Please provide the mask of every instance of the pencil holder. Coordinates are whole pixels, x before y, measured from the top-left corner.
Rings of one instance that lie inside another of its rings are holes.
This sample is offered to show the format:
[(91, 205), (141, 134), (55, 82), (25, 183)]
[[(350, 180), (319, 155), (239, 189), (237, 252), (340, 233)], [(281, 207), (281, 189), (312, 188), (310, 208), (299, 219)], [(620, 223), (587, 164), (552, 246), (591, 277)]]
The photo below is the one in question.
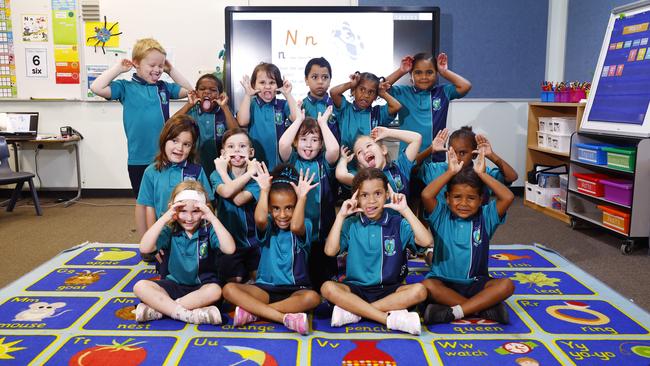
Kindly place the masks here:
[(565, 90), (563, 91), (556, 91), (555, 94), (555, 102), (559, 102), (564, 103), (569, 102), (569, 92)]
[(555, 96), (553, 91), (542, 91), (541, 94), (541, 101), (544, 102), (554, 102), (555, 100)]
[(576, 89), (578, 90), (570, 90), (569, 93), (569, 101), (573, 103), (577, 103), (578, 102), (582, 99), (585, 99), (586, 97), (584, 90), (580, 89)]

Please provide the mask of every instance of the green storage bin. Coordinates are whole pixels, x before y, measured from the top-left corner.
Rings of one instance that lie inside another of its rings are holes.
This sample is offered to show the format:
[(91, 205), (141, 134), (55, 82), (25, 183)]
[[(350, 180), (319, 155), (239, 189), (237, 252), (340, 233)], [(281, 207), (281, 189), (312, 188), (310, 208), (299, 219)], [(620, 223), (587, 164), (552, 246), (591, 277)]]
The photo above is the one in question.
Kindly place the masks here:
[(630, 172), (634, 172), (635, 166), (636, 148), (632, 147), (605, 147), (601, 148), (607, 153), (607, 167), (614, 169), (622, 170)]

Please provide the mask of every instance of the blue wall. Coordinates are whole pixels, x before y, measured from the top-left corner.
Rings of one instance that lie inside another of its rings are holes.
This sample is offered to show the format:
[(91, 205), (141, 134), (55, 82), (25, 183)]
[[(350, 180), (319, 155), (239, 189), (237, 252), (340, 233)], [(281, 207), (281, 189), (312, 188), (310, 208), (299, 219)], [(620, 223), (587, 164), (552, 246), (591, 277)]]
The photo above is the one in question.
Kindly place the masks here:
[(546, 49), (548, 13), (548, 0), (502, 0), (497, 2), (480, 0), (431, 1), (421, 0), (403, 0), (399, 2), (379, 0), (359, 0), (359, 6), (438, 6), (440, 10), (440, 51), (449, 55), (450, 69), (472, 81), (473, 87), (466, 98), (539, 98), (539, 86), (545, 75)]
[(633, 2), (632, 0), (569, 0), (564, 76), (566, 80), (592, 81), (598, 58), (611, 12), (613, 8)]

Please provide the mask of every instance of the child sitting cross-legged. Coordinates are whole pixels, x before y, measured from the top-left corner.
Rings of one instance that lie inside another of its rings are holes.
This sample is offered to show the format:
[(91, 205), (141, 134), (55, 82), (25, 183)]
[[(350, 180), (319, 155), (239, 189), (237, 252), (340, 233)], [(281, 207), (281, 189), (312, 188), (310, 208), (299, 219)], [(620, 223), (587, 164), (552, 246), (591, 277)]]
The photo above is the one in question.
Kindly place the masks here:
[[(494, 279), (488, 275), (488, 260), (489, 242), (497, 227), (504, 221), (506, 212), (513, 201), (514, 195), (509, 189), (486, 172), (485, 154), (482, 149), (472, 166), (465, 166), (464, 161), (459, 160), (453, 147), (449, 147), (447, 171), (429, 184), (422, 193), (422, 201), (427, 214), (430, 227), (435, 236), (435, 247), (430, 271), (422, 283), (427, 289), (430, 299), (434, 301), (426, 306), (423, 317), (425, 324), (450, 322), (468, 315), (477, 313), (479, 317), (505, 324), (509, 324), (509, 316), (503, 301), (513, 294), (514, 288), (512, 281), (506, 278)], [(488, 188), (494, 192), (496, 199), (483, 204), (483, 191)], [(439, 191), (446, 186), (447, 190), (444, 202), (439, 198)]]
[(408, 207), (405, 195), (396, 193), (389, 187), (386, 175), (378, 168), (366, 168), (360, 170), (353, 180), (353, 197), (344, 202), (338, 213), (325, 245), (325, 253), (331, 257), (347, 251), (346, 277), (342, 282), (326, 281), (321, 288), (321, 293), (329, 302), (334, 304), (331, 323), (334, 327), (357, 322), (363, 317), (386, 325), (388, 329), (419, 335), (421, 330), (419, 315), (406, 309), (425, 300), (427, 295), (426, 290), (421, 284), (404, 285), (403, 281), (407, 273), (407, 247), (415, 250), (415, 244), (424, 247), (430, 247), (433, 243), (432, 235)]

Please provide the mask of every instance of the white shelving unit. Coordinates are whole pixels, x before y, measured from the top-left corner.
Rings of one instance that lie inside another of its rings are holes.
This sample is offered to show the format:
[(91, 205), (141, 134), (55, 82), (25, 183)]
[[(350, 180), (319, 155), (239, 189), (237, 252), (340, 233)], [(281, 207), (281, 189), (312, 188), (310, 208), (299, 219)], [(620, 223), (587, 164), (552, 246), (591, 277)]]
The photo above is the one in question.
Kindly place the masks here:
[[(575, 228), (578, 220), (590, 223), (607, 229), (623, 238), (621, 249), (622, 254), (629, 254), (634, 248), (638, 240), (650, 237), (650, 138), (640, 138), (620, 136), (589, 132), (577, 132), (572, 135), (569, 170), (569, 180), (567, 202), (567, 213), (571, 218), (571, 226)], [(603, 197), (595, 197), (578, 191), (574, 173), (598, 173), (605, 174), (613, 178), (619, 178), (633, 181), (633, 196), (631, 205), (625, 205), (608, 200)], [(610, 144), (620, 146), (636, 146), (636, 160), (634, 172), (628, 172), (601, 165), (586, 163), (578, 160), (576, 143), (601, 144)], [(602, 211), (596, 207), (602, 203), (630, 213), (629, 233), (625, 234), (602, 225)]]

